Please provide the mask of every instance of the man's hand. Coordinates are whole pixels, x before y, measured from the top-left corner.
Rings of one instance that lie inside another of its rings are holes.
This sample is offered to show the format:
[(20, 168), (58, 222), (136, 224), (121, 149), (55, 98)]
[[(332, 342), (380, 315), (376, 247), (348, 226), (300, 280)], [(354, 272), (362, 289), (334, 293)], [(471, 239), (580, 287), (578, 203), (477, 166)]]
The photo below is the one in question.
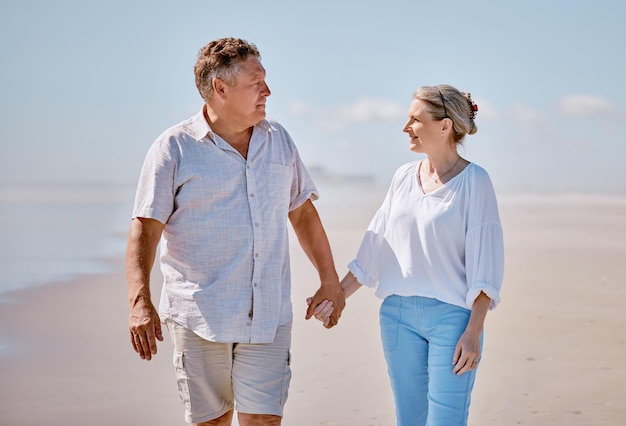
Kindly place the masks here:
[(126, 254), (126, 272), (128, 284), (128, 297), (130, 311), (129, 324), (130, 337), (132, 346), (142, 359), (150, 360), (153, 354), (157, 353), (156, 339), (163, 341), (159, 316), (151, 301), (150, 292), (150, 275), (156, 252), (164, 225), (156, 220), (145, 218), (134, 218), (131, 223)]
[(328, 308), (328, 303), (331, 303), (332, 311), (329, 318), (323, 322), (325, 327), (329, 329), (337, 325), (342, 312), (345, 306), (345, 295), (338, 282), (336, 285), (322, 285), (315, 294), (316, 295), (306, 300), (309, 304), (306, 315), (307, 320), (316, 315), (316, 309), (318, 314), (322, 311)]
[(130, 339), (134, 350), (138, 353), (141, 358), (149, 361), (157, 352), (157, 348), (156, 339), (163, 341), (160, 319), (154, 306), (150, 300), (139, 299), (131, 306), (129, 322)]
[(318, 214), (310, 198), (300, 206), (289, 213), (289, 218), (301, 246), (309, 259), (318, 272), (321, 280), (321, 286), (312, 298), (306, 316), (307, 321), (313, 316), (316, 309), (323, 301), (327, 300), (333, 303), (333, 311), (326, 327), (331, 328), (337, 324), (342, 311), (345, 305), (345, 296), (339, 282), (327, 237)]

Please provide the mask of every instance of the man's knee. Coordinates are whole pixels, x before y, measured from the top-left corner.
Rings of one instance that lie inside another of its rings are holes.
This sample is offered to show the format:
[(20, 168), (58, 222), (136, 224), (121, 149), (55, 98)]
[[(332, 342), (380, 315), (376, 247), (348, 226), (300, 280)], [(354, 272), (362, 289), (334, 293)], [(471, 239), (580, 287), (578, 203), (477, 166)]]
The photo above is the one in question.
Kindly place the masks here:
[(233, 412), (233, 410), (229, 411), (223, 415), (215, 419), (200, 423), (195, 423), (194, 426), (230, 426), (232, 422)]
[(254, 414), (238, 413), (238, 420), (241, 426), (281, 426), (282, 417), (276, 415), (258, 414)]

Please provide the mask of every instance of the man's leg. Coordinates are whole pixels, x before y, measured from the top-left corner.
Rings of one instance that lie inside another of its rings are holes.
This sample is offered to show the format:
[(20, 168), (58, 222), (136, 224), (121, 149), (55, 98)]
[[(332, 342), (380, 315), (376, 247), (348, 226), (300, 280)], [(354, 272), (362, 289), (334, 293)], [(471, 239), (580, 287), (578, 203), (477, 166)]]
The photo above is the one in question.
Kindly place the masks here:
[(274, 415), (238, 413), (238, 419), (240, 426), (281, 426), (282, 417)]
[(194, 423), (194, 426), (230, 426), (232, 423), (233, 414), (233, 410), (231, 410), (226, 413), (218, 418), (204, 422), (200, 423)]
[(232, 366), (232, 344), (211, 342), (204, 339), (180, 325), (168, 319), (166, 323), (171, 335), (174, 346), (174, 363), (180, 396), (185, 408), (185, 420), (189, 423), (204, 425), (230, 425), (233, 414), (234, 401), (231, 378)]
[(266, 425), (280, 425), (283, 412), (283, 408), (287, 398), (291, 375), (290, 362), (291, 322), (278, 327), (274, 342), (266, 344), (235, 344), (233, 351), (233, 365), (232, 378), (236, 409), (241, 426)]

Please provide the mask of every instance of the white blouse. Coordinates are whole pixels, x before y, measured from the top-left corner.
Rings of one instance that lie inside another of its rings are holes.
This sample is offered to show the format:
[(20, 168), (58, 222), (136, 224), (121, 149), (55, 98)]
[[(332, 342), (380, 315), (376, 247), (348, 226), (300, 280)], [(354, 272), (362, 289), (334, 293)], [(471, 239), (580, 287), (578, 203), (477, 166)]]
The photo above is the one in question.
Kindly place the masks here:
[(504, 267), (503, 236), (495, 194), (488, 172), (472, 162), (460, 173), (435, 191), (424, 194), (418, 178), (419, 160), (401, 166), (396, 172), (384, 201), (369, 225), (356, 257), (348, 266), (359, 282), (367, 287), (376, 287), (376, 295), (383, 299), (390, 295), (429, 297), (465, 308), (470, 309), (481, 290), (491, 298), (490, 310), (499, 303)]

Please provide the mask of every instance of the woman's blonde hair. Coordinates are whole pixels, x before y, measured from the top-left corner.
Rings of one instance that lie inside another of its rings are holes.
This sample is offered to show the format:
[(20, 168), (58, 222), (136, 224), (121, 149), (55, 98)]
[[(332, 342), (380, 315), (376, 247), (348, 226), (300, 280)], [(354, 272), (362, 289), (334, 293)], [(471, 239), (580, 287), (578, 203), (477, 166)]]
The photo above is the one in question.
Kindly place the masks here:
[(429, 105), (429, 112), (434, 120), (441, 120), (448, 117), (454, 125), (451, 134), (452, 143), (461, 144), (466, 134), (473, 134), (477, 132), (477, 127), (474, 121), (478, 108), (471, 98), (471, 94), (467, 92), (462, 92), (450, 85), (440, 85), (436, 86), (422, 86), (414, 93), (413, 98), (421, 100), (425, 102)]

